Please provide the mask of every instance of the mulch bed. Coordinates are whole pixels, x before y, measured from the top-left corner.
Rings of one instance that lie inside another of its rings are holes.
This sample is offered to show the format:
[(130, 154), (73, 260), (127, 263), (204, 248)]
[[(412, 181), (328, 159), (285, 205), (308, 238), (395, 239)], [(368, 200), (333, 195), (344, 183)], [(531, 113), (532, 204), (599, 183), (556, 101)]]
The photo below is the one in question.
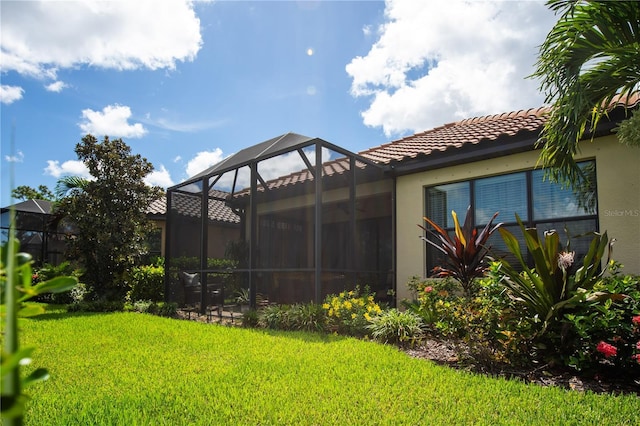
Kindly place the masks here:
[(507, 365), (500, 366), (492, 365), (490, 369), (485, 365), (474, 363), (472, 357), (464, 357), (460, 360), (459, 353), (464, 354), (464, 349), (449, 342), (444, 342), (436, 340), (426, 340), (421, 346), (404, 350), (409, 355), (416, 358), (426, 359), (442, 365), (457, 369), (490, 376), (518, 380), (527, 383), (543, 386), (555, 386), (564, 389), (583, 392), (588, 391), (605, 394), (630, 394), (640, 397), (640, 378), (626, 378), (606, 376), (602, 373), (598, 375), (578, 375), (573, 371), (563, 368), (552, 367), (547, 365), (515, 368)]

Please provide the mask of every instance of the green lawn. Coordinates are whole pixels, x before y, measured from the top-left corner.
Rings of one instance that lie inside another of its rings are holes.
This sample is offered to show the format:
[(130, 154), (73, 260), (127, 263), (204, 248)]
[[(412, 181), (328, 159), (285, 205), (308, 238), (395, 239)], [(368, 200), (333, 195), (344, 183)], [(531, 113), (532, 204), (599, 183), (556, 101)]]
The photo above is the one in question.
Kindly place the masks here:
[(301, 333), (268, 332), (169, 319), (134, 313), (97, 314), (89, 315), (51, 313), (21, 322), (22, 344), (38, 346), (31, 367), (47, 367), (52, 379), (26, 389), (33, 399), (29, 402), (25, 423), (29, 425), (85, 425), (89, 424), (128, 425), (234, 424), (243, 425), (402, 425), (475, 424), (640, 425), (640, 398), (633, 396), (611, 396), (579, 393), (484, 377), (440, 367), (430, 362), (411, 358), (395, 348), (349, 338)]

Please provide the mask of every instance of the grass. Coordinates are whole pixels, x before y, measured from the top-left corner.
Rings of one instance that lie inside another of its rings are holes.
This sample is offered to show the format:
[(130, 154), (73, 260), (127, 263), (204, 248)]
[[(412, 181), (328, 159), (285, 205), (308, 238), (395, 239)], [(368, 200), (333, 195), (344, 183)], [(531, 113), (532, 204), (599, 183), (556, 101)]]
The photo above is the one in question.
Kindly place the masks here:
[(47, 367), (51, 374), (50, 380), (26, 389), (31, 397), (25, 419), (27, 425), (183, 425), (237, 424), (242, 425), (357, 425), (474, 424), (478, 425), (517, 424), (599, 425), (603, 424), (640, 425), (640, 398), (633, 396), (611, 396), (572, 392), (486, 377), (440, 367), (428, 361), (413, 359), (393, 347), (347, 338), (306, 333), (267, 332), (176, 320), (135, 313), (94, 314), (71, 314), (52, 312), (21, 322), (23, 344), (38, 346), (31, 368)]

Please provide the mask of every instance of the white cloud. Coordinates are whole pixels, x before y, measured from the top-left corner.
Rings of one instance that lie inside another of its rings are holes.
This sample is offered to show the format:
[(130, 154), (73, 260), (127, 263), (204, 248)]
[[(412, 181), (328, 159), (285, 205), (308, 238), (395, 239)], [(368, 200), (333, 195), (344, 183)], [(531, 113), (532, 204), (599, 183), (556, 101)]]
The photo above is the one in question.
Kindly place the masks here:
[(18, 100), (22, 99), (24, 91), (21, 87), (15, 86), (4, 85), (0, 85), (0, 103), (8, 105)]
[(24, 159), (24, 155), (22, 151), (18, 151), (16, 154), (17, 155), (5, 155), (5, 159), (7, 162), (22, 163)]
[(195, 13), (192, 0), (168, 1), (145, 0), (127, 1), (3, 1), (0, 38), (1, 42), (0, 59), (4, 71), (14, 71), (39, 78), (55, 79), (58, 69), (84, 65), (122, 70), (175, 68), (176, 61), (192, 61), (202, 45), (199, 20)]
[(378, 30), (379, 37), (366, 56), (354, 58), (345, 68), (352, 79), (351, 93), (355, 97), (366, 97), (371, 100), (368, 109), (362, 112), (363, 121), (367, 126), (382, 127), (386, 135), (401, 134), (408, 131), (417, 132), (463, 118), (541, 106), (545, 98), (538, 91), (538, 82), (525, 78), (533, 72), (539, 46), (557, 19), (543, 2), (517, 1), (440, 1), (418, 2), (410, 0), (387, 0), (385, 12), (386, 22)]
[(164, 118), (160, 118), (156, 120), (152, 120), (150, 114), (146, 116), (148, 123), (164, 129), (179, 132), (191, 133), (218, 127), (226, 123), (226, 120), (222, 120), (216, 121), (212, 120), (208, 121), (186, 121), (182, 122)]
[(47, 160), (48, 166), (44, 169), (45, 175), (49, 175), (58, 178), (69, 175), (72, 176), (77, 176), (89, 179), (92, 178), (87, 167), (82, 161), (76, 160), (71, 160), (63, 162), (61, 166), (58, 160)]
[(169, 171), (163, 166), (165, 165), (160, 165), (160, 169), (153, 171), (143, 179), (145, 183), (150, 186), (159, 186), (165, 188), (172, 186), (174, 183), (170, 176)]
[(129, 106), (114, 105), (109, 105), (103, 108), (102, 112), (86, 109), (82, 111), (82, 116), (85, 121), (78, 124), (83, 133), (97, 136), (101, 136), (105, 135), (115, 137), (139, 138), (145, 135), (147, 131), (141, 123), (129, 124), (128, 121), (132, 114)]
[(194, 176), (199, 173), (220, 162), (224, 158), (222, 150), (219, 148), (217, 148), (213, 151), (205, 151), (197, 153), (195, 157), (188, 161), (186, 168), (186, 173), (188, 177)]
[(69, 86), (65, 83), (61, 81), (56, 81), (54, 82), (44, 86), (47, 91), (59, 93), (60, 92), (65, 88)]
[(182, 159), (183, 158), (179, 155), (177, 156), (173, 159), (174, 164), (175, 163), (180, 162)]

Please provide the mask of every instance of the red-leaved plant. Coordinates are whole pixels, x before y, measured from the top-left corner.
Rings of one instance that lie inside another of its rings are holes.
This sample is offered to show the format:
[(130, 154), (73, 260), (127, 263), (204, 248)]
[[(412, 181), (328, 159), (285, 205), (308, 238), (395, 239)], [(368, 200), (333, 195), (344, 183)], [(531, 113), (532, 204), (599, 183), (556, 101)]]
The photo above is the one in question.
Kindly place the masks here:
[(486, 245), (488, 239), (503, 223), (493, 226), (493, 222), (499, 213), (495, 213), (490, 220), (480, 232), (473, 225), (471, 210), (469, 205), (464, 223), (461, 228), (456, 213), (452, 211), (455, 229), (453, 239), (449, 233), (427, 217), (423, 218), (434, 230), (417, 225), (436, 240), (434, 241), (424, 236), (420, 236), (421, 239), (446, 255), (445, 265), (436, 266), (432, 271), (434, 277), (451, 277), (460, 282), (466, 295), (470, 296), (474, 294), (473, 283), (474, 279), (483, 275), (487, 267), (485, 259), (491, 247)]

